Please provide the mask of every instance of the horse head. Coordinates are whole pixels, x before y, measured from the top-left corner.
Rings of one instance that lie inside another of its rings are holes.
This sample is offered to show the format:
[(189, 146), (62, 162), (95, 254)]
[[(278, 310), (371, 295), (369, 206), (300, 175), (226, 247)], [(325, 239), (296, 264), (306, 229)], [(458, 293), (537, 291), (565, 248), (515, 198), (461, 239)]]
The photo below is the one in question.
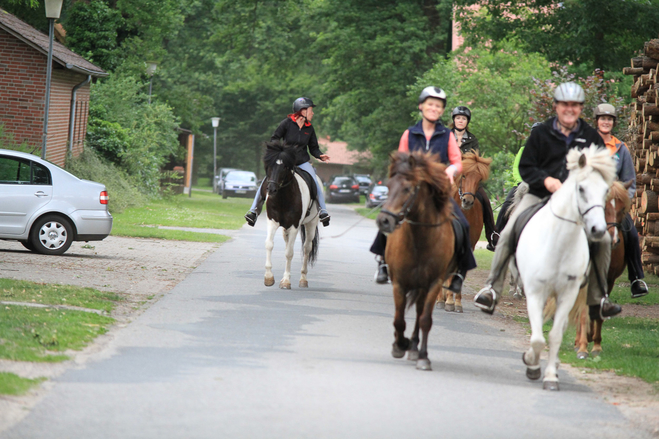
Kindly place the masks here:
[(269, 194), (273, 195), (281, 188), (288, 184), (292, 179), (296, 161), (295, 154), (295, 147), (284, 142), (279, 140), (279, 141), (266, 142), (266, 151), (264, 157), (264, 163), (266, 171), (267, 185), (267, 189)]
[(612, 239), (612, 248), (616, 248), (620, 241), (619, 230), (622, 229), (622, 222), (629, 211), (631, 206), (631, 201), (627, 192), (628, 186), (627, 187), (621, 183), (616, 181), (611, 186), (609, 194), (606, 201), (605, 210), (605, 217)]
[(600, 241), (604, 236), (607, 230), (607, 225), (604, 212), (607, 197), (611, 186), (616, 177), (616, 166), (607, 149), (599, 148), (594, 143), (588, 148), (581, 150), (571, 149), (567, 156), (567, 167), (571, 174), (563, 185), (570, 188), (569, 179), (574, 182), (576, 191), (575, 195), (578, 212), (585, 226), (586, 233), (590, 241)]
[(448, 215), (449, 181), (445, 171), (445, 166), (439, 162), (438, 157), (434, 155), (417, 152), (410, 154), (397, 152), (391, 155), (390, 161), (388, 186), (389, 190), (388, 198), (377, 217), (376, 222), (380, 230), (386, 234), (392, 233), (404, 220), (412, 224), (421, 222), (425, 225), (436, 225), (437, 215), (433, 218), (432, 209), (443, 217)]
[(493, 159), (481, 157), (477, 152), (469, 152), (462, 157), (462, 174), (456, 184), (458, 188), (462, 209), (467, 210), (472, 208), (475, 201), (475, 195), (482, 181), (486, 181), (489, 177), (490, 165)]

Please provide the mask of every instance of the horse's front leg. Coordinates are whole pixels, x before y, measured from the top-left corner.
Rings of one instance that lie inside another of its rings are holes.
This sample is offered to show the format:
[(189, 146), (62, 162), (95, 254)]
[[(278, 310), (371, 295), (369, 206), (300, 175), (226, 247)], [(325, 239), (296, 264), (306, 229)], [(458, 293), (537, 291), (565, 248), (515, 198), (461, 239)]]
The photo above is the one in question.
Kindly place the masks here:
[(592, 332), (593, 348), (590, 354), (594, 357), (601, 355), (602, 349), (601, 343), (602, 341), (602, 330), (603, 320), (599, 319), (595, 319), (592, 324)]
[(279, 286), (282, 289), (291, 289), (290, 274), (291, 276), (291, 264), (294, 253), (294, 247), (298, 229), (294, 227), (292, 227), (283, 231), (283, 235), (286, 247), (285, 250), (286, 263), (285, 264), (285, 271)]
[(301, 275), (299, 283), (299, 287), (304, 288), (308, 288), (308, 282), (307, 278), (309, 257), (312, 251), (313, 245), (313, 239), (315, 238), (316, 230), (316, 223), (312, 222), (304, 225), (306, 233), (305, 232), (306, 239), (303, 246), (303, 258), (301, 271)]
[(428, 357), (427, 348), (429, 333), (433, 323), (432, 315), (436, 299), (442, 288), (442, 280), (438, 280), (427, 293), (423, 305), (423, 311), (419, 319), (419, 324), (422, 334), (421, 345), (419, 351), (419, 358), (415, 367), (419, 370), (423, 370), (428, 371), (432, 370), (431, 363)]
[(444, 291), (449, 291), (444, 288), (442, 289), (441, 289), (437, 297), (435, 306), (439, 309), (445, 309), (445, 303), (446, 299)]
[(444, 306), (445, 311), (450, 312), (456, 311), (455, 310), (456, 301), (455, 303), (454, 293), (451, 290), (445, 289), (444, 290), (444, 294), (446, 299), (445, 302), (445, 308)]
[(530, 291), (527, 295), (527, 310), (532, 333), (530, 341), (532, 346), (524, 353), (522, 358), (524, 363), (527, 367), (526, 375), (528, 379), (535, 380), (539, 379), (541, 375), (540, 362), (540, 356), (545, 346), (545, 340), (542, 329), (543, 323), (543, 311), (545, 298), (542, 292), (534, 291)]
[(419, 352), (418, 348), (419, 340), (419, 321), (423, 311), (424, 305), (423, 301), (418, 300), (416, 304), (416, 315), (414, 331), (410, 340), (410, 346), (408, 352), (408, 360), (413, 361), (417, 361), (419, 357)]
[(559, 381), (557, 371), (560, 362), (558, 358), (558, 352), (562, 342), (563, 336), (568, 324), (568, 315), (574, 304), (579, 292), (578, 284), (574, 285), (570, 285), (564, 289), (563, 294), (557, 297), (556, 302), (556, 311), (554, 317), (554, 322), (551, 330), (549, 333), (549, 353), (543, 381), (543, 389), (559, 391)]
[(395, 340), (392, 349), (392, 356), (395, 358), (401, 358), (404, 356), (410, 345), (410, 340), (404, 337), (404, 333), (406, 328), (405, 315), (406, 298), (405, 291), (401, 288), (399, 284), (394, 282), (393, 286), (393, 290), (395, 306), (395, 315), (394, 320), (395, 334)]
[(265, 273), (264, 282), (265, 286), (272, 286), (275, 282), (273, 273), (272, 272), (272, 251), (274, 247), (274, 236), (276, 231), (279, 226), (280, 225), (276, 222), (268, 219), (267, 233), (266, 242), (265, 240), (266, 256)]

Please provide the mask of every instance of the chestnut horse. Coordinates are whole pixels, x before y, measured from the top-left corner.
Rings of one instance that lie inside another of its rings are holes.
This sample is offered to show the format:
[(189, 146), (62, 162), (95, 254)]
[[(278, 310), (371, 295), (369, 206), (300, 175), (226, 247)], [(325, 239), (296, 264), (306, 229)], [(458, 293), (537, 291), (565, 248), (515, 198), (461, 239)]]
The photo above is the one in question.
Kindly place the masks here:
[[(617, 278), (625, 271), (625, 254), (624, 235), (621, 229), (621, 225), (631, 206), (631, 202), (626, 188), (619, 182), (613, 182), (605, 208), (605, 218), (613, 234), (611, 260), (607, 276), (607, 294), (611, 293)], [(588, 345), (591, 340), (594, 344), (590, 355), (596, 358), (602, 351), (601, 343), (602, 339), (601, 334), (603, 319), (590, 321), (585, 291), (582, 291), (578, 298), (573, 311), (574, 315), (572, 319), (577, 325), (577, 330), (575, 342), (575, 349), (577, 353), (577, 358), (582, 359), (588, 358)]]
[[(410, 155), (406, 153), (392, 153), (389, 171), (389, 196), (376, 220), (379, 229), (388, 236), (385, 255), (389, 268), (389, 274), (393, 288), (395, 307), (395, 340), (393, 344), (392, 355), (396, 358), (402, 358), (408, 351), (408, 359), (415, 362), (418, 370), (431, 370), (431, 364), (427, 352), (428, 335), (432, 325), (432, 314), (435, 303), (444, 281), (456, 267), (454, 256), (454, 234), (451, 220), (453, 207), (450, 198), (450, 183), (445, 172), (446, 166), (440, 163), (437, 156), (415, 152)], [(416, 320), (411, 339), (405, 337), (405, 314), (406, 306), (416, 305)], [(419, 350), (419, 328), (422, 332), (421, 346)]]
[[(483, 218), (483, 207), (480, 201), (475, 195), (479, 188), (481, 182), (486, 181), (489, 177), (491, 158), (483, 158), (478, 153), (470, 152), (463, 155), (462, 162), (462, 171), (461, 176), (457, 179), (452, 189), (453, 193), (453, 197), (460, 206), (470, 226), (470, 241), (473, 251), (480, 237), (484, 223)], [(458, 313), (462, 313), (463, 309), (461, 301), (461, 293), (454, 293), (448, 289), (444, 289), (443, 293), (440, 293), (437, 303), (438, 308), (443, 308), (448, 312), (454, 311)]]

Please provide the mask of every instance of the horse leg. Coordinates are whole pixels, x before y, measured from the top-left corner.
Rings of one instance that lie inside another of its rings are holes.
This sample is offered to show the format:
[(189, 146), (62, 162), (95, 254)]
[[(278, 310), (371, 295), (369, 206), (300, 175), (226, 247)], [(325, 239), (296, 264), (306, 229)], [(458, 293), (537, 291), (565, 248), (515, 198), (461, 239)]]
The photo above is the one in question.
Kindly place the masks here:
[(288, 230), (284, 230), (283, 235), (286, 247), (285, 252), (286, 262), (285, 267), (285, 271), (279, 286), (282, 289), (291, 289), (290, 274), (291, 276), (291, 264), (294, 253), (294, 246), (297, 234), (297, 229), (294, 227)]
[(308, 281), (307, 279), (309, 256), (311, 253), (316, 231), (316, 224), (315, 222), (312, 224), (308, 224), (304, 225), (306, 233), (305, 232), (306, 240), (303, 246), (303, 258), (301, 271), (301, 275), (299, 283), (299, 287), (304, 288), (308, 288)]
[(588, 307), (582, 307), (580, 311), (580, 317), (577, 326), (577, 331), (575, 343), (575, 348), (577, 351), (577, 359), (584, 359), (588, 358), (588, 333), (589, 329), (588, 318)]
[(275, 280), (272, 271), (272, 251), (274, 247), (274, 235), (278, 227), (278, 223), (268, 219), (267, 235), (265, 244), (266, 252), (266, 258), (264, 282), (265, 286), (270, 286), (274, 285)]
[(598, 319), (593, 322), (593, 333), (592, 337), (594, 345), (591, 353), (592, 357), (596, 357), (600, 355), (602, 351), (601, 340), (602, 342), (602, 336), (601, 332), (602, 330), (603, 320)]
[(527, 309), (532, 332), (531, 339), (531, 347), (523, 354), (522, 358), (524, 363), (527, 367), (526, 375), (528, 379), (535, 380), (539, 379), (541, 375), (540, 362), (540, 356), (545, 346), (545, 341), (542, 330), (543, 322), (543, 316), (544, 300), (540, 297), (540, 293), (527, 294)]
[(445, 299), (446, 301), (445, 292), (444, 294), (445, 289), (441, 289), (437, 297), (436, 302), (436, 307), (440, 309), (445, 309)]
[(458, 313), (463, 313), (463, 309), (461, 300), (462, 296), (462, 294), (460, 293), (455, 293), (455, 312)]
[(557, 298), (556, 310), (553, 325), (549, 335), (549, 354), (543, 382), (543, 389), (559, 391), (557, 370), (560, 363), (558, 356), (559, 349), (562, 342), (563, 336), (568, 324), (568, 314), (574, 303), (579, 291), (578, 287), (574, 286), (571, 291), (564, 291), (563, 295)]
[(410, 340), (404, 337), (405, 327), (406, 329), (405, 316), (405, 312), (406, 300), (405, 293), (398, 283), (394, 283), (393, 287), (395, 306), (395, 315), (394, 320), (395, 334), (395, 340), (392, 347), (392, 356), (395, 358), (401, 358), (404, 356), (410, 345)]
[(455, 293), (450, 290), (446, 289), (444, 293), (446, 298), (445, 303), (445, 311), (450, 312), (456, 311), (455, 310), (455, 303), (454, 294)]
[(410, 340), (410, 346), (408, 352), (408, 360), (413, 361), (417, 361), (419, 357), (419, 352), (418, 348), (419, 340), (419, 323), (420, 317), (423, 311), (423, 302), (419, 299), (416, 304), (416, 312), (415, 327), (412, 336)]
[(432, 370), (430, 361), (428, 357), (427, 346), (429, 333), (433, 323), (432, 314), (437, 296), (442, 288), (442, 282), (438, 280), (431, 288), (425, 297), (423, 307), (423, 311), (419, 319), (419, 326), (422, 333), (421, 346), (419, 352), (419, 357), (417, 361), (416, 368), (419, 370), (423, 370), (428, 371)]

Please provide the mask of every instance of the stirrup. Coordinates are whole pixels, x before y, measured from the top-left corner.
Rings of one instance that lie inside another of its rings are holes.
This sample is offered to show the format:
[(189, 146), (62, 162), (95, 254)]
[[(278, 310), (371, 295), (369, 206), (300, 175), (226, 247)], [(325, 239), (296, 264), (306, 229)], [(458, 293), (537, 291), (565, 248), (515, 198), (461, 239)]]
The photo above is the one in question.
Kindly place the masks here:
[(257, 213), (250, 211), (244, 216), (244, 217), (247, 222), (249, 226), (254, 227), (255, 224), (258, 216), (257, 217)]
[(319, 214), (319, 219), (320, 221), (323, 225), (325, 227), (329, 226), (330, 222), (330, 215), (326, 212), (324, 212)]
[[(476, 307), (489, 314), (493, 314), (495, 308), (498, 301), (498, 297), (496, 292), (491, 285), (487, 285), (477, 293), (477, 294), (474, 298), (474, 303)], [(489, 305), (484, 303), (480, 303), (479, 300), (483, 293), (492, 293), (492, 303)]]
[[(649, 292), (646, 282), (641, 279), (635, 279), (631, 284), (632, 291), (631, 293), (631, 297), (634, 298), (638, 298), (646, 296)], [(634, 294), (634, 284), (638, 282), (641, 283), (642, 287), (644, 288), (640, 293)]]
[(604, 316), (602, 313), (605, 302), (610, 304), (610, 302), (608, 302), (608, 296), (603, 296), (600, 302), (599, 309), (599, 316), (602, 321), (608, 320), (615, 316), (619, 314), (622, 310), (619, 311), (615, 314), (611, 316)]

